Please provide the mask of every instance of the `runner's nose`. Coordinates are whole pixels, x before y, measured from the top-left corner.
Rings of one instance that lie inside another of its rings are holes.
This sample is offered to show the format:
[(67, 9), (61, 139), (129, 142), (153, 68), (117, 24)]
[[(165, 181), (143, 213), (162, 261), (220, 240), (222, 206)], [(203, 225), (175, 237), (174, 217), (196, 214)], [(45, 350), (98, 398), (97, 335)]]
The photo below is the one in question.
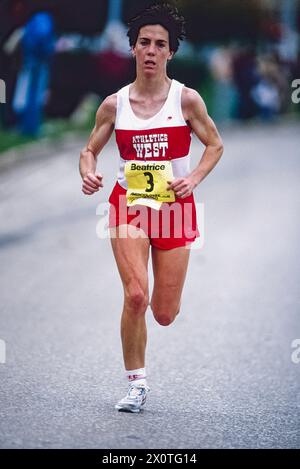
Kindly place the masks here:
[(155, 44), (151, 44), (153, 43), (149, 44), (148, 52), (147, 53), (152, 56), (155, 55)]

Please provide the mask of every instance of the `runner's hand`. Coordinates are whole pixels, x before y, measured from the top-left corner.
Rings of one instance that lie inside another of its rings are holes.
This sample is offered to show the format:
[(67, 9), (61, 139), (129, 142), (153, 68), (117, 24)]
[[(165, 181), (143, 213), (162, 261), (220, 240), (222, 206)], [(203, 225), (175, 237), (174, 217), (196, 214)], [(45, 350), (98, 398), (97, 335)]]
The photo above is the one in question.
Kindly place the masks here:
[(168, 181), (169, 186), (168, 186), (167, 190), (173, 190), (175, 193), (176, 197), (182, 198), (183, 199), (191, 195), (196, 185), (191, 179), (187, 178), (177, 178), (172, 181)]
[(102, 182), (103, 176), (99, 173), (94, 173), (90, 172), (86, 174), (87, 175), (83, 178), (82, 191), (83, 193), (87, 195), (91, 195), (99, 191), (100, 187), (104, 187)]

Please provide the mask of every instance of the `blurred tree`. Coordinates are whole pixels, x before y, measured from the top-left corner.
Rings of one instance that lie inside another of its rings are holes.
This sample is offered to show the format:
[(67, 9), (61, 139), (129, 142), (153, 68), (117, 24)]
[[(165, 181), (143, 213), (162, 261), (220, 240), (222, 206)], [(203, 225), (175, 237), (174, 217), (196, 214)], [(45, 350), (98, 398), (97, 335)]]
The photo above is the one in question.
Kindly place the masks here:
[(88, 35), (98, 34), (103, 31), (107, 20), (108, 10), (108, 0), (83, 0), (79, 1), (69, 0), (56, 0), (57, 8), (56, 22), (58, 30), (65, 32), (75, 32)]
[(130, 0), (123, 0), (123, 8), (122, 15), (123, 21), (127, 24), (128, 21), (132, 18), (137, 15), (145, 9), (155, 3), (159, 3), (159, 1), (149, 0), (141, 0), (137, 2), (138, 1)]
[(58, 32), (71, 32), (89, 35), (99, 34), (103, 30), (107, 20), (108, 10), (108, 0), (9, 0), (0, 0), (0, 42), (17, 27), (23, 25), (35, 12), (44, 11), (52, 13), (55, 19), (56, 28)]
[(180, 0), (178, 4), (187, 21), (187, 38), (194, 43), (207, 42), (227, 41), (233, 39), (237, 39), (254, 41), (260, 37), (261, 33), (261, 24), (263, 17), (263, 2), (259, 0), (184, 0)]

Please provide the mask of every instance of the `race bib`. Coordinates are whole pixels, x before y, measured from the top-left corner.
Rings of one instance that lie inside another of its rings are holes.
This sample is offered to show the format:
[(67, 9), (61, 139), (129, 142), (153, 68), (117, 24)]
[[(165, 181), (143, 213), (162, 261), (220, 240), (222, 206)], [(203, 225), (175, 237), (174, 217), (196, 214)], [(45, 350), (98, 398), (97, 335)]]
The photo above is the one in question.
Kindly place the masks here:
[(130, 161), (125, 164), (125, 175), (128, 185), (128, 189), (126, 194), (127, 200), (127, 206), (130, 206), (138, 204), (142, 205), (146, 205), (152, 208), (159, 209), (163, 202), (175, 202), (175, 195), (173, 190), (167, 190), (168, 185), (167, 181), (172, 181), (174, 178), (172, 169), (172, 165), (170, 161), (166, 161), (150, 163), (144, 162)]

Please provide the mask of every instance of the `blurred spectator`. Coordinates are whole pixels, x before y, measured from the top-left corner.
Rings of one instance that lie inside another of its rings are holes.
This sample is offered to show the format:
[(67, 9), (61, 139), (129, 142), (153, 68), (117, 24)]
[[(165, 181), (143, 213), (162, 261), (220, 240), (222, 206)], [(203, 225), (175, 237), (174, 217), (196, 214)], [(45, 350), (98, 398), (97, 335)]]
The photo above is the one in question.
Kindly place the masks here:
[(254, 117), (257, 113), (257, 105), (253, 97), (252, 92), (253, 88), (258, 84), (259, 78), (257, 70), (255, 53), (252, 47), (244, 47), (237, 51), (233, 59), (233, 74), (234, 80), (238, 93), (238, 100), (237, 117), (244, 120)]
[(42, 116), (42, 110), (45, 99), (45, 95), (48, 85), (49, 62), (54, 50), (54, 24), (52, 16), (46, 12), (42, 12), (34, 15), (25, 26), (24, 33), (22, 40), (23, 61), (23, 65), (18, 77), (13, 104), (13, 107), (18, 117), (18, 126), (22, 133), (28, 135), (37, 135), (40, 127)]
[(26, 3), (22, 0), (10, 0), (12, 1), (0, 4), (0, 68), (1, 74), (0, 78), (4, 80), (6, 85), (6, 105), (0, 107), (0, 113), (1, 123), (5, 129), (16, 125), (16, 117), (12, 107), (12, 103), (17, 75), (21, 65), (21, 50), (20, 45), (23, 34), (23, 25), (29, 13)]
[(288, 100), (288, 79), (284, 72), (284, 67), (279, 62), (275, 55), (270, 54), (257, 58), (259, 79), (257, 84), (252, 91), (252, 95), (258, 107), (258, 112), (261, 117), (265, 119), (269, 119), (274, 117), (284, 110), (285, 110)]
[(233, 80), (233, 52), (231, 48), (227, 47), (219, 47), (214, 50), (210, 58), (210, 69), (212, 76), (214, 79), (212, 103), (212, 116), (217, 121), (229, 120), (236, 115), (236, 110), (238, 97)]
[(269, 79), (261, 78), (257, 84), (252, 90), (251, 94), (254, 100), (257, 105), (258, 111), (258, 115), (265, 120), (269, 120), (278, 115), (280, 108), (280, 102), (279, 93), (277, 88)]

